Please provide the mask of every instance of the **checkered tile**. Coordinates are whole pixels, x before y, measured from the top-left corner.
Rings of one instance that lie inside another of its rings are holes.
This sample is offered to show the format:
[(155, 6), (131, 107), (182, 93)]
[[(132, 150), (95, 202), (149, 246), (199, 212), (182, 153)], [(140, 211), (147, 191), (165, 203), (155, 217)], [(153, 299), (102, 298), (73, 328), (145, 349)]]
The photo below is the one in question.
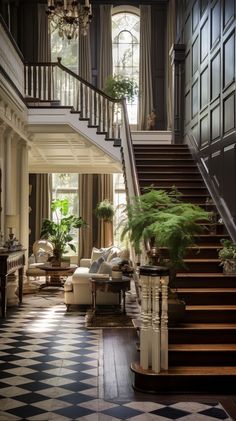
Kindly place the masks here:
[(168, 421), (172, 420), (195, 421), (231, 420), (218, 402), (209, 403), (185, 402), (169, 403), (139, 402), (108, 402), (102, 399), (103, 393), (103, 385), (102, 330), (86, 330), (84, 314), (77, 312), (67, 312), (62, 298), (56, 301), (46, 295), (42, 297), (27, 297), (23, 306), (15, 311), (8, 312), (8, 317), (4, 320), (0, 320), (0, 421), (21, 420), (44, 421), (48, 420), (63, 421), (75, 420), (90, 421), (117, 421), (121, 420), (136, 421)]

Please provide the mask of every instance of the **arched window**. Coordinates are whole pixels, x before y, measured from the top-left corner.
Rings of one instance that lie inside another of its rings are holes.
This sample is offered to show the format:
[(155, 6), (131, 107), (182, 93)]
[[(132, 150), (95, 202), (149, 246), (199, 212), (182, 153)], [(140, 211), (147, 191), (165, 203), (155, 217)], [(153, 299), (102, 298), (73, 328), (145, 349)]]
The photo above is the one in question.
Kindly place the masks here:
[[(133, 79), (139, 86), (139, 54), (140, 32), (140, 24), (139, 9), (132, 7), (114, 7), (112, 15), (112, 33), (113, 55), (113, 75), (120, 74)], [(128, 103), (128, 107), (129, 119), (131, 124), (137, 124), (137, 116), (138, 96), (136, 96), (132, 103)]]
[(59, 31), (54, 29), (51, 24), (51, 59), (52, 63), (57, 61), (57, 57), (61, 57), (62, 59), (62, 64), (77, 74), (78, 74), (78, 40), (76, 39), (72, 39), (69, 43), (67, 39), (63, 39), (59, 36), (58, 32)]

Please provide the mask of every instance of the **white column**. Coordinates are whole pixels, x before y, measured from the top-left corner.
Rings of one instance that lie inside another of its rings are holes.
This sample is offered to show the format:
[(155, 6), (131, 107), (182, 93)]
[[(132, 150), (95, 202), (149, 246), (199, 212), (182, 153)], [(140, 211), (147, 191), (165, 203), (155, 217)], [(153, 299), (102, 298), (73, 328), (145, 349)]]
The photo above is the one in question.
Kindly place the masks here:
[(12, 213), (12, 146), (13, 132), (11, 129), (7, 131), (6, 136), (6, 140), (5, 138), (6, 144), (5, 151), (6, 155), (5, 162), (6, 162), (5, 171), (5, 189), (6, 193), (5, 202), (5, 213), (9, 215), (13, 214)]
[(6, 125), (2, 120), (0, 123), (0, 158), (1, 178), (1, 184), (2, 182), (1, 189), (2, 187), (1, 196), (1, 201), (2, 211), (0, 215), (0, 225), (1, 229), (0, 230), (3, 236), (3, 240), (5, 240), (4, 231), (5, 233), (5, 202), (6, 204), (5, 197), (5, 170), (6, 166), (5, 147), (5, 141)]
[(21, 179), (20, 192), (21, 190), (20, 199), (20, 241), (24, 248), (28, 250), (29, 234), (29, 190), (28, 167), (28, 149), (26, 144), (22, 142), (21, 149), (21, 162), (20, 175)]

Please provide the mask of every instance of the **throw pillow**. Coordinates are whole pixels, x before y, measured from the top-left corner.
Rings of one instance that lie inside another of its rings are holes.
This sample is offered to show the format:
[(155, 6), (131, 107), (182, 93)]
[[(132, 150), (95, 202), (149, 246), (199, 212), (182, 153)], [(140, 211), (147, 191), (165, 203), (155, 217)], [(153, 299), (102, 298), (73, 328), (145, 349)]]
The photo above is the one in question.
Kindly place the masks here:
[(112, 259), (117, 257), (119, 252), (120, 252), (120, 249), (118, 247), (114, 247), (114, 245), (111, 249), (109, 254), (107, 258), (107, 262), (110, 262)]
[(107, 249), (105, 248), (98, 249), (94, 247), (93, 247), (91, 255), (91, 263), (97, 260), (105, 253)]
[(92, 263), (89, 270), (89, 273), (97, 273), (101, 265), (104, 261), (104, 257), (102, 255), (101, 257)]
[(105, 261), (100, 265), (99, 271), (98, 269), (98, 273), (102, 274), (106, 274), (111, 275), (112, 271), (112, 267), (111, 264)]

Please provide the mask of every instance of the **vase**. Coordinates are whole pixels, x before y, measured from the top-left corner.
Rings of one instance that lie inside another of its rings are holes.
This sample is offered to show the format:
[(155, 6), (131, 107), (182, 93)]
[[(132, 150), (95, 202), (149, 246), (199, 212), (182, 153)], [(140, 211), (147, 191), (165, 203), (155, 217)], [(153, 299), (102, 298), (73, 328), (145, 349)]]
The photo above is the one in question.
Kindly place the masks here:
[(223, 271), (224, 275), (236, 275), (236, 259), (233, 259), (229, 260), (231, 259), (224, 261)]
[(116, 279), (121, 278), (122, 278), (122, 272), (120, 271), (112, 271), (112, 278), (118, 278)]

